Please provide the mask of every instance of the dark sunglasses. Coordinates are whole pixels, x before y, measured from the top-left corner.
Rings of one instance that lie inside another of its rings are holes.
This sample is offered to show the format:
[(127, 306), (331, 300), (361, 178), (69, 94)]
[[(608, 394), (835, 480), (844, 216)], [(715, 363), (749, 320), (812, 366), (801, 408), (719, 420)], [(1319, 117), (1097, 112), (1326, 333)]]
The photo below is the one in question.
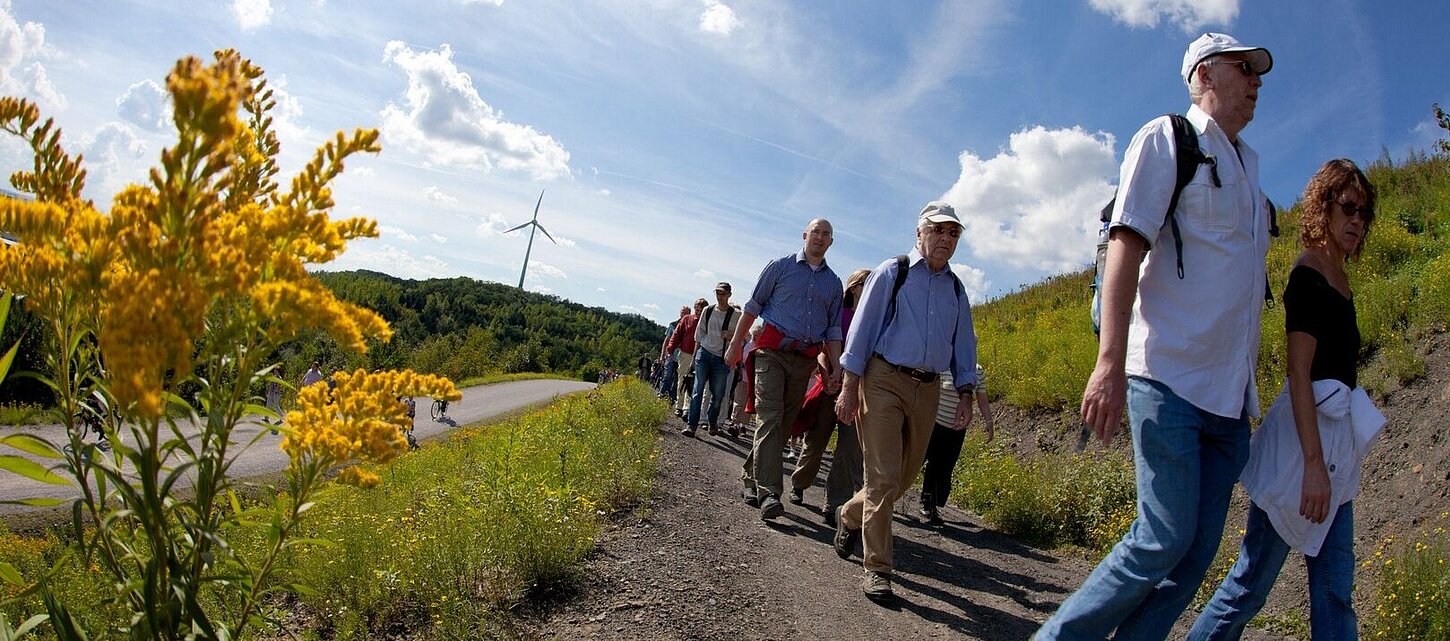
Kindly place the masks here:
[(1361, 206), (1354, 203), (1347, 203), (1337, 200), (1333, 201), (1347, 217), (1352, 217), (1358, 215), (1362, 220), (1367, 222), (1373, 219), (1374, 216), (1372, 208), (1365, 206)]
[(1251, 76), (1258, 75), (1249, 61), (1245, 60), (1223, 60), (1221, 61), (1212, 61), (1203, 63), (1209, 65), (1226, 65), (1236, 67), (1245, 76)]

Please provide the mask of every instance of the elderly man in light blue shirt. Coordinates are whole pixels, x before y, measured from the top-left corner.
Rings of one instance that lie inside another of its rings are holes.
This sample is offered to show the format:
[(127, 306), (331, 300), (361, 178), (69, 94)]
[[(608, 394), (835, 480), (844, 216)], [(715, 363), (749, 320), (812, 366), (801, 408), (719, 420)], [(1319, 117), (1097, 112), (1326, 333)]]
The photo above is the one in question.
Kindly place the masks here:
[(842, 361), (844, 378), (836, 409), (841, 423), (858, 425), (864, 463), (864, 487), (838, 510), (835, 549), (842, 558), (849, 558), (864, 530), (863, 557), (865, 572), (863, 591), (869, 599), (891, 599), (892, 548), (891, 527), (893, 505), (911, 484), (921, 468), (932, 431), (939, 398), (938, 372), (951, 371), (963, 401), (958, 406), (954, 423), (959, 430), (970, 423), (976, 375), (976, 345), (969, 300), (949, 264), (963, 228), (952, 206), (943, 202), (931, 202), (920, 213), (916, 230), (917, 244), (909, 254), (882, 262), (869, 276), (846, 341)]

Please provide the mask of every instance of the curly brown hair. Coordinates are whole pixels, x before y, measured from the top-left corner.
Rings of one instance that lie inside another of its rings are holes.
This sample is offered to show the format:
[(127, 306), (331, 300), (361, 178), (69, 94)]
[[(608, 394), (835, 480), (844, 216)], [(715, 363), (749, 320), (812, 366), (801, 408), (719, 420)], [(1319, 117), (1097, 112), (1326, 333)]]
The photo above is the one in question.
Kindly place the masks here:
[(1364, 231), (1350, 256), (1357, 256), (1364, 245), (1373, 221), (1377, 197), (1375, 188), (1365, 175), (1350, 159), (1338, 158), (1325, 163), (1310, 180), (1304, 192), (1299, 220), (1301, 245), (1307, 249), (1324, 245), (1328, 240), (1328, 225), (1331, 212), (1330, 204), (1348, 192), (1358, 192), (1364, 196), (1366, 210), (1363, 214)]

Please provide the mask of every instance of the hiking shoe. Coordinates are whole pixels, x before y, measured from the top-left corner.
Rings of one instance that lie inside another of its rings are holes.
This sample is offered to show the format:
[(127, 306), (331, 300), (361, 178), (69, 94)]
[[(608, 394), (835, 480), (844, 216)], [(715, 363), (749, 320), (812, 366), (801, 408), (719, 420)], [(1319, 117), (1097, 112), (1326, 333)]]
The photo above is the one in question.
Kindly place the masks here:
[(828, 507), (825, 508), (823, 516), (823, 520), (826, 525), (833, 528), (837, 525), (836, 507)]
[(862, 591), (866, 597), (874, 601), (889, 601), (895, 597), (891, 585), (890, 573), (868, 571), (863, 581)]
[(719, 430), (717, 426), (713, 424), (707, 426), (707, 431), (710, 436), (719, 436)]
[(766, 493), (760, 501), (760, 519), (767, 520), (778, 518), (784, 515), (785, 510), (782, 504), (773, 494)]
[(742, 489), (742, 497), (747, 505), (755, 508), (758, 504), (759, 499), (758, 497), (757, 490), (753, 483), (745, 482)]
[(695, 435), (695, 428), (692, 426), (687, 426), (680, 431), (681, 435), (685, 437), (693, 438)]
[(801, 505), (803, 502), (803, 490), (795, 489), (791, 489), (789, 496), (789, 501), (795, 505)]
[(934, 526), (941, 526), (945, 523), (940, 516), (938, 508), (933, 505), (928, 504), (921, 506), (919, 513), (923, 521), (929, 525)]
[(847, 527), (846, 522), (843, 516), (844, 505), (835, 509), (835, 525), (836, 531), (833, 541), (834, 548), (839, 557), (843, 559), (849, 559), (854, 551), (856, 545), (859, 540), (861, 533), (860, 529), (851, 529)]

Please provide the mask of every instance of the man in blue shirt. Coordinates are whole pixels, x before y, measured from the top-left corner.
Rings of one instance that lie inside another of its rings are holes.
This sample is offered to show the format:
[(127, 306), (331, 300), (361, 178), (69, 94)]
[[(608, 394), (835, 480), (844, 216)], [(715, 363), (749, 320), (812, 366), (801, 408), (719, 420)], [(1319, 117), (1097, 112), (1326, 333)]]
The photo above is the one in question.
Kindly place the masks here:
[[(937, 372), (951, 371), (962, 402), (957, 405), (954, 427), (961, 430), (970, 422), (976, 375), (976, 342), (968, 297), (948, 264), (964, 228), (951, 205), (940, 201), (929, 203), (919, 215), (916, 231), (917, 243), (910, 254), (881, 263), (868, 278), (847, 338), (842, 359), (845, 380), (836, 407), (840, 422), (857, 424), (864, 462), (864, 486), (837, 512), (836, 552), (848, 559), (863, 532), (864, 593), (869, 599), (892, 599), (892, 506), (912, 484), (923, 463), (940, 397)], [(898, 278), (903, 261), (906, 271), (904, 279)]]
[[(800, 409), (809, 379), (816, 366), (816, 356), (824, 349), (831, 364), (839, 361), (842, 337), (840, 320), (843, 292), (841, 280), (825, 262), (824, 255), (834, 240), (831, 223), (823, 218), (810, 221), (802, 235), (804, 246), (800, 252), (773, 260), (762, 271), (724, 356), (728, 368), (739, 364), (743, 346), (757, 316), (765, 322), (753, 353), (755, 406), (759, 421), (751, 451), (744, 464), (742, 494), (749, 504), (758, 501), (762, 520), (783, 516), (784, 508), (779, 499), (783, 491), (783, 452), (786, 436)], [(839, 368), (829, 373), (832, 378), (840, 377)]]

